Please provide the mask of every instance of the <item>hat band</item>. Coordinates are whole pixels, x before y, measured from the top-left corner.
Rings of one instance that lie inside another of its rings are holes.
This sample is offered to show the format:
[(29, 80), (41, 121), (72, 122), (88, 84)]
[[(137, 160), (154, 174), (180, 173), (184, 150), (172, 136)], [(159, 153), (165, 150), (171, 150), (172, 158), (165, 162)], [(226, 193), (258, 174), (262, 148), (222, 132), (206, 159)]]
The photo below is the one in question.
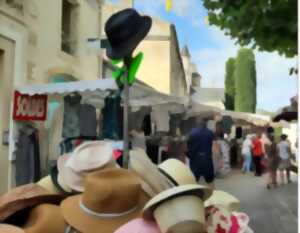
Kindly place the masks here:
[(90, 209), (83, 204), (82, 200), (80, 200), (79, 205), (82, 211), (83, 211), (87, 214), (95, 217), (102, 218), (115, 218), (123, 216), (131, 213), (135, 211), (138, 207), (138, 205), (135, 206), (131, 209), (127, 211), (120, 213), (102, 213), (96, 212)]
[(173, 185), (178, 186), (179, 185), (177, 181), (163, 170), (164, 169), (158, 168), (159, 172), (165, 176)]

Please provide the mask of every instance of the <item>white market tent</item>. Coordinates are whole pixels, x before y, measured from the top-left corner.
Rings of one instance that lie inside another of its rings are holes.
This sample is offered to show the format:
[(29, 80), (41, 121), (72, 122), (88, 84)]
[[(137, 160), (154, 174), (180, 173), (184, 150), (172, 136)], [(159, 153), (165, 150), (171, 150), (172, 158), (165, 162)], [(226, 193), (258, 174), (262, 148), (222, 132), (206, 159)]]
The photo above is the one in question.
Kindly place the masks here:
[[(51, 98), (55, 98), (59, 96), (63, 96), (72, 93), (77, 92), (81, 94), (84, 100), (86, 100), (91, 103), (97, 104), (103, 104), (103, 99), (108, 95), (110, 90), (117, 90), (118, 88), (114, 79), (97, 79), (99, 80), (83, 81), (76, 81), (72, 82), (60, 83), (40, 84), (17, 87), (16, 90), (23, 94), (33, 95), (38, 94), (46, 94)], [(186, 99), (161, 93), (141, 82), (137, 81), (130, 89), (130, 105), (135, 107), (144, 106), (150, 106), (170, 103), (179, 104), (186, 104)]]
[(266, 115), (257, 114), (241, 112), (229, 111), (213, 106), (197, 103), (193, 101), (192, 102), (186, 114), (186, 118), (193, 117), (203, 117), (226, 116), (230, 116), (236, 123), (243, 124), (248, 123), (253, 124), (259, 126), (263, 126), (268, 125), (271, 121), (271, 117)]

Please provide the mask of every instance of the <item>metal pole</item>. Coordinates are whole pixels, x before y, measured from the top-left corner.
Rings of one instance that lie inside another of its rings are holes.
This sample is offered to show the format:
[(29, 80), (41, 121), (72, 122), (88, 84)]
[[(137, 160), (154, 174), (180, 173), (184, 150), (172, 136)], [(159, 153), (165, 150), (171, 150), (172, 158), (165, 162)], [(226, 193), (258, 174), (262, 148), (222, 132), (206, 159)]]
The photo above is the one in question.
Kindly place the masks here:
[(130, 111), (129, 102), (129, 89), (128, 80), (127, 75), (128, 77), (128, 72), (130, 65), (132, 57), (131, 56), (127, 56), (124, 61), (126, 66), (126, 77), (124, 81), (124, 87), (123, 94), (124, 92), (124, 97), (123, 102), (124, 100), (123, 109), (123, 144), (124, 142), (123, 149), (123, 168), (126, 168), (127, 170), (129, 163), (129, 109)]

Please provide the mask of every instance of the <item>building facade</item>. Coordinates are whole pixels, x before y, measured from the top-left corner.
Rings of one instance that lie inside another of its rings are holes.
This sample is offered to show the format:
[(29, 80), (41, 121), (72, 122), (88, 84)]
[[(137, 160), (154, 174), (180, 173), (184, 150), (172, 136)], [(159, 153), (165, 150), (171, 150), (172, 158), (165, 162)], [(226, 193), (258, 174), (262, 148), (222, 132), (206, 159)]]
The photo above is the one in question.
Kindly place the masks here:
[(0, 141), (2, 142), (0, 148), (0, 174), (1, 180), (0, 193), (4, 192), (12, 185), (8, 183), (9, 165), (8, 156), (10, 152), (6, 141), (12, 124), (11, 111), (12, 103), (13, 99), (14, 87), (28, 84), (45, 83), (51, 82), (59, 77), (62, 79), (71, 80), (96, 79), (101, 75), (101, 69), (99, 65), (101, 62), (101, 57), (93, 51), (89, 50), (87, 43), (87, 38), (99, 38), (101, 31), (101, 1), (71, 0), (0, 0), (0, 91), (1, 95), (0, 102)]
[[(137, 74), (137, 79), (138, 79), (156, 90), (165, 94), (173, 95), (183, 97), (187, 96), (187, 87), (185, 81), (185, 75), (182, 61), (175, 27), (169, 23), (160, 19), (152, 17), (152, 27), (146, 38), (144, 39), (136, 49), (135, 52), (143, 52), (144, 58)], [(104, 24), (109, 17), (114, 13), (125, 8), (132, 7), (133, 1), (127, 0), (121, 0), (117, 5), (105, 4), (102, 9), (102, 29), (104, 29)], [(104, 30), (102, 32), (102, 37), (106, 38)], [(105, 50), (102, 55), (105, 57)]]

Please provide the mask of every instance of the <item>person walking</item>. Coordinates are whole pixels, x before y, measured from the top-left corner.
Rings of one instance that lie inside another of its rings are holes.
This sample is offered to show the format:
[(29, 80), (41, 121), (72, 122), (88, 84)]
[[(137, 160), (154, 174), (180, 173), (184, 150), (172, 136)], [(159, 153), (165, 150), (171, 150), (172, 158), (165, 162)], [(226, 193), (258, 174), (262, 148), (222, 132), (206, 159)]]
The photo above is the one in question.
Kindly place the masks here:
[(255, 176), (261, 176), (262, 174), (262, 170), (261, 161), (264, 155), (263, 150), (263, 145), (261, 139), (261, 134), (257, 133), (252, 142), (253, 162), (254, 160), (255, 168)]
[(212, 153), (212, 147), (214, 139), (214, 133), (206, 127), (206, 122), (201, 120), (197, 123), (197, 127), (191, 130), (188, 140), (188, 152), (187, 154), (190, 161), (190, 167), (198, 182), (201, 177), (204, 177), (206, 183), (212, 188), (214, 188), (214, 179), (215, 179), (213, 162)]
[(284, 184), (284, 171), (286, 171), (286, 176), (288, 184), (289, 183), (291, 183), (290, 176), (290, 167), (291, 165), (290, 161), (291, 151), (289, 142), (287, 140), (287, 135), (282, 134), (280, 138), (281, 138), (280, 142), (277, 144), (277, 148), (280, 159), (279, 167), (281, 182), (281, 184)]
[(248, 134), (242, 145), (242, 149), (243, 163), (242, 169), (241, 169), (243, 173), (245, 173), (250, 172), (252, 160), (252, 151), (251, 153), (252, 147), (252, 139), (253, 135)]
[(265, 144), (265, 149), (268, 160), (268, 172), (269, 174), (267, 178), (267, 188), (269, 189), (278, 187), (277, 186), (277, 170), (279, 165), (280, 159), (277, 152), (276, 144), (274, 138), (274, 136), (270, 135), (268, 138), (270, 143)]

